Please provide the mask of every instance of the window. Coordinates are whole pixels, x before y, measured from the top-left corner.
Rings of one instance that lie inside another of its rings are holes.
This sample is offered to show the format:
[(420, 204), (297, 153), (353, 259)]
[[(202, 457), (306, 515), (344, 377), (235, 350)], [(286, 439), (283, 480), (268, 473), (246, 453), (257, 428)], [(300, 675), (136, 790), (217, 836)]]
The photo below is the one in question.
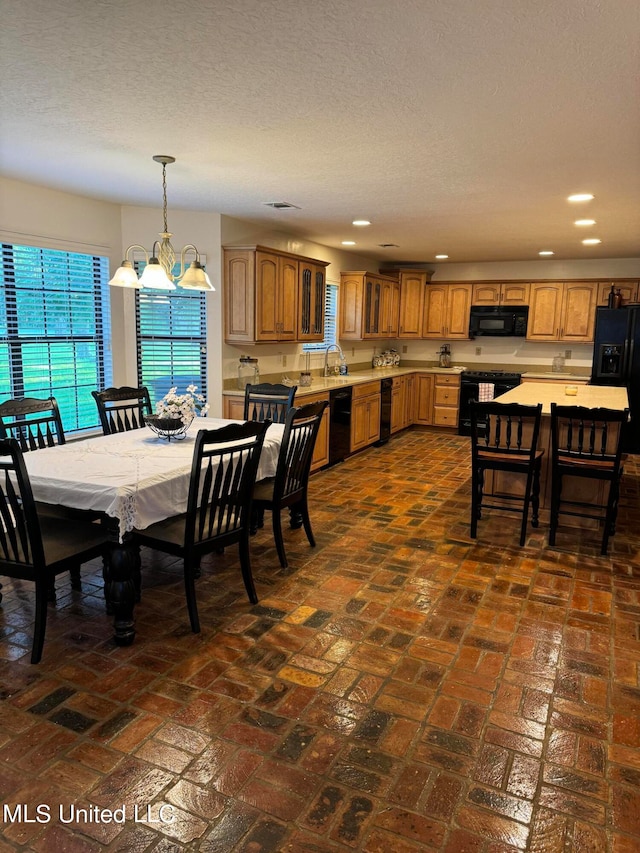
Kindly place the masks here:
[(308, 343), (303, 344), (303, 352), (314, 352), (326, 350), (327, 345), (337, 344), (337, 311), (338, 285), (326, 283), (325, 300), (324, 339), (322, 342)]
[(110, 307), (108, 289), (108, 259), (104, 257), (21, 245), (2, 244), (2, 260), (0, 302), (0, 398), (56, 396), (65, 433), (99, 426), (97, 410), (91, 391), (112, 384)]
[(164, 291), (144, 288), (136, 291), (136, 330), (139, 384), (148, 386), (153, 406), (175, 385), (183, 393), (188, 385), (195, 384), (200, 392), (206, 396), (206, 324), (205, 293), (197, 290), (178, 289), (174, 291)]

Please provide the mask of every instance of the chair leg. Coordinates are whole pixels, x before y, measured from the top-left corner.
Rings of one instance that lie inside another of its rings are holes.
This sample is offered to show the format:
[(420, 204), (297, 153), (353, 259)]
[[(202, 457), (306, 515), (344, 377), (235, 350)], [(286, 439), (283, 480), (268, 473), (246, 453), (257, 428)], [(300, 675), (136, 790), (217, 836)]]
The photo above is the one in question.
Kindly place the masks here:
[(531, 505), (532, 505), (532, 527), (537, 528), (539, 525), (539, 505), (540, 483), (540, 464), (536, 464), (533, 473), (533, 481)]
[(281, 515), (280, 511), (275, 505), (272, 510), (272, 522), (274, 538), (280, 563), (283, 569), (288, 567), (282, 532)]
[(559, 473), (552, 477), (552, 490), (550, 514), (549, 545), (555, 545), (560, 503), (560, 499), (562, 486), (562, 475)]
[(81, 578), (81, 567), (79, 564), (71, 567), (69, 571), (71, 587), (72, 589), (77, 591), (81, 591), (82, 587)]
[(45, 637), (47, 616), (47, 605), (48, 593), (51, 587), (51, 578), (43, 578), (40, 580), (36, 580), (35, 588), (36, 596), (36, 604), (34, 630), (31, 663), (36, 664), (41, 660)]
[(483, 485), (483, 471), (481, 468), (473, 469), (472, 474), (471, 516), (470, 529), (470, 537), (474, 539), (477, 538), (477, 524), (478, 520), (481, 516), (481, 508)]
[(302, 517), (302, 523), (310, 545), (311, 547), (315, 547), (316, 543), (312, 529), (310, 519), (307, 499), (306, 494), (302, 501), (297, 505)]
[(609, 537), (615, 534), (615, 529), (619, 494), (618, 487), (618, 482), (611, 481), (610, 486), (606, 515), (604, 523), (604, 528), (601, 546), (601, 555), (607, 555)]
[(523, 504), (521, 531), (520, 540), (520, 547), (524, 547), (526, 540), (526, 532), (528, 520), (529, 508), (532, 496), (532, 475), (530, 471), (527, 476)]
[(239, 542), (239, 549), (242, 574), (245, 586), (249, 599), (252, 604), (258, 604), (258, 599), (253, 579), (251, 567), (249, 545), (248, 532), (247, 535), (242, 537)]
[(200, 624), (196, 597), (194, 568), (189, 561), (185, 558), (184, 567), (184, 580), (186, 600), (191, 627), (193, 633), (200, 633)]
[(47, 601), (51, 603), (56, 603), (57, 597), (55, 583), (55, 578), (50, 578), (47, 582), (47, 588), (46, 593)]

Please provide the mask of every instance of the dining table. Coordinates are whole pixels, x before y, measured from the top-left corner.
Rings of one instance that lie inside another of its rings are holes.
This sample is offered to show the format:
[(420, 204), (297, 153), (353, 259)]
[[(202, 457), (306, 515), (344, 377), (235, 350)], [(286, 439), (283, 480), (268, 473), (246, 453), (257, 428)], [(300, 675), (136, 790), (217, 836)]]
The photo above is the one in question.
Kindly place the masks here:
[[(186, 512), (195, 440), (198, 430), (214, 430), (241, 421), (197, 416), (182, 439), (158, 437), (148, 426), (114, 434), (89, 437), (25, 454), (24, 458), (36, 502), (91, 512), (109, 528), (110, 542), (104, 561), (105, 598), (108, 610), (114, 617), (114, 641), (120, 645), (130, 645), (135, 637), (134, 608), (140, 589), (140, 554), (135, 542), (135, 532), (170, 517)], [(260, 457), (257, 475), (258, 480), (274, 476), (285, 425), (273, 423), (268, 427)]]

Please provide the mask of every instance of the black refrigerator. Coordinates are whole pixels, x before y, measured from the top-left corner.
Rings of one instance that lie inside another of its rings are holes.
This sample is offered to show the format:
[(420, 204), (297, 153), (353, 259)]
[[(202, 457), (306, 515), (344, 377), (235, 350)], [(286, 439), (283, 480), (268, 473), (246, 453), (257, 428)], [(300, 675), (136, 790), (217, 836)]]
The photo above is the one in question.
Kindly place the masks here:
[(591, 384), (601, 385), (627, 386), (629, 398), (630, 420), (627, 426), (624, 448), (627, 452), (640, 453), (640, 304), (616, 309), (597, 307)]

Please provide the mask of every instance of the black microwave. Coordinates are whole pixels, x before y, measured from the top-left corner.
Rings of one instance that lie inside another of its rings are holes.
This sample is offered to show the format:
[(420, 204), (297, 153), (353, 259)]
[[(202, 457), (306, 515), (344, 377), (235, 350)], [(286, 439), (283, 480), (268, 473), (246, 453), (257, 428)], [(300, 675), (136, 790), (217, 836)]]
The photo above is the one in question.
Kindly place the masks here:
[(512, 308), (501, 306), (472, 306), (470, 314), (469, 337), (473, 338), (481, 336), (508, 336), (525, 337), (527, 329), (528, 306), (520, 306)]

